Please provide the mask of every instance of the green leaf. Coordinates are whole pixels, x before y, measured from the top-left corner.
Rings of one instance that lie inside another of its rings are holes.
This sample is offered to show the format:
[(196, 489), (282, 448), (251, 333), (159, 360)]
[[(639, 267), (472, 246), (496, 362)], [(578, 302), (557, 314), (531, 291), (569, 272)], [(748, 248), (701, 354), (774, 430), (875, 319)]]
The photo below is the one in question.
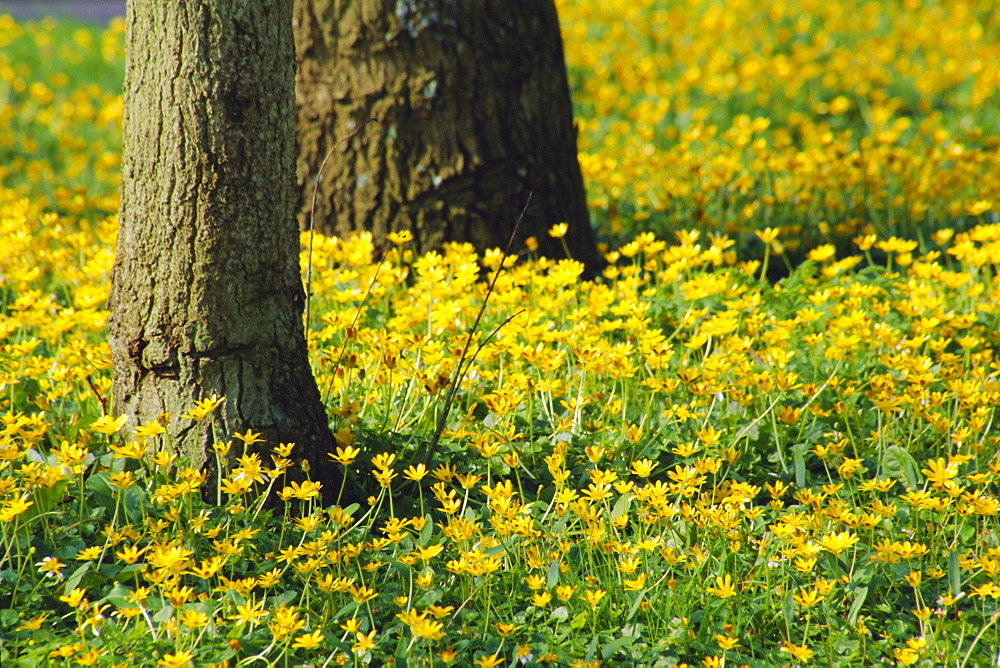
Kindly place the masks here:
[(129, 606), (129, 597), (132, 593), (131, 589), (123, 583), (120, 582), (115, 584), (111, 591), (106, 594), (100, 602), (110, 602), (117, 608), (123, 608)]
[(959, 555), (958, 551), (950, 551), (948, 557), (949, 582), (951, 589), (951, 596), (957, 596), (962, 590), (962, 581), (961, 572), (959, 564)]
[(0, 625), (7, 627), (12, 626), (19, 621), (19, 611), (9, 608), (5, 608), (0, 610)]
[(748, 439), (748, 441), (752, 443), (757, 441), (760, 436), (760, 432), (759, 423), (752, 422), (738, 433), (740, 436)]
[(401, 577), (405, 578), (409, 578), (410, 569), (409, 567), (395, 559), (387, 559), (387, 565), (397, 572)]
[(288, 604), (296, 598), (297, 593), (293, 588), (278, 595), (268, 597), (269, 605), (276, 606), (284, 604)]
[(803, 489), (807, 485), (806, 476), (806, 467), (805, 456), (809, 449), (809, 443), (796, 443), (790, 448), (793, 456), (795, 480), (796, 486)]
[(110, 484), (109, 474), (106, 472), (101, 472), (88, 477), (84, 484), (85, 489), (93, 493), (92, 501), (94, 505), (102, 506), (113, 510), (115, 503), (114, 492), (115, 488)]
[(792, 629), (795, 627), (794, 612), (794, 601), (792, 592), (790, 589), (785, 595), (782, 606), (782, 613), (786, 625), (786, 629)]
[(155, 613), (152, 618), (154, 622), (164, 623), (168, 622), (174, 614), (174, 609), (172, 605), (164, 605), (162, 609)]
[(64, 594), (69, 595), (73, 589), (79, 587), (81, 581), (87, 573), (91, 570), (92, 564), (91, 562), (86, 562), (74, 571), (66, 580), (64, 587)]
[(620, 649), (628, 644), (635, 642), (636, 638), (629, 636), (624, 636), (607, 643), (601, 650), (601, 656), (606, 661), (616, 654)]
[(409, 666), (408, 657), (408, 645), (402, 641), (403, 639), (401, 635), (400, 641), (397, 646), (394, 656), (395, 660), (395, 664), (397, 668), (406, 668)]
[(134, 523), (141, 523), (147, 512), (147, 510), (150, 506), (149, 497), (145, 489), (137, 484), (127, 489), (122, 493), (122, 505), (128, 520)]
[(619, 497), (611, 511), (611, 518), (614, 519), (628, 514), (630, 507), (632, 498), (633, 498), (631, 494), (624, 494)]
[(558, 583), (560, 571), (559, 562), (554, 560), (550, 565), (547, 572), (547, 587), (551, 589), (553, 587)]
[(851, 626), (856, 626), (858, 616), (867, 598), (869, 590), (869, 586), (859, 586), (854, 591), (854, 598), (850, 607), (848, 617), (848, 621)]
[(882, 467), (887, 475), (897, 478), (910, 489), (916, 489), (921, 485), (917, 474), (918, 466), (912, 455), (905, 449), (897, 445), (893, 445), (886, 448), (882, 463)]
[(586, 624), (588, 616), (587, 612), (582, 611), (576, 615), (570, 623), (570, 628), (574, 630), (582, 628)]
[(435, 525), (432, 517), (429, 514), (424, 517), (425, 521), (419, 540), (419, 546), (425, 547), (428, 545), (432, 536)]
[(645, 597), (644, 596), (646, 590), (644, 590), (637, 595), (636, 595), (635, 599), (630, 607), (629, 611), (627, 615), (623, 620), (623, 623), (626, 623), (632, 620)]

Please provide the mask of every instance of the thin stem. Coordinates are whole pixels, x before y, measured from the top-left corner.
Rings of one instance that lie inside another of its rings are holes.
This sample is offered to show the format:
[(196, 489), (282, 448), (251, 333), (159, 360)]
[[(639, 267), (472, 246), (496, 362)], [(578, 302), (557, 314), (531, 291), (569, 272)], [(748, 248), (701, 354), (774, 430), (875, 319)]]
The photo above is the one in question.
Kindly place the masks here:
[(504, 249), (499, 265), (489, 286), (473, 325), (468, 335), (457, 365), (442, 412), (439, 417), (435, 431), (426, 453), (424, 460), (425, 466), (429, 466), (444, 430), (457, 389), (475, 358), (485, 345), (496, 333), (501, 328), (522, 312), (520, 311), (509, 318), (491, 333), (489, 337), (480, 344), (475, 353), (463, 369), (473, 337), (478, 328), (498, 279), (505, 267), (505, 263), (518, 230), (532, 198), (532, 193), (529, 192), (527, 200), (515, 224), (510, 237)]
[(310, 319), (312, 264), (313, 243), (315, 227), (315, 208), (318, 192), (318, 186), (322, 179), (322, 174), (328, 160), (332, 154), (341, 144), (357, 135), (369, 122), (379, 122), (374, 118), (369, 118), (349, 134), (340, 139), (327, 153), (322, 162), (316, 176), (311, 202), (309, 228), (309, 237), (307, 255), (306, 284), (305, 289), (306, 295), (304, 328), (308, 339)]

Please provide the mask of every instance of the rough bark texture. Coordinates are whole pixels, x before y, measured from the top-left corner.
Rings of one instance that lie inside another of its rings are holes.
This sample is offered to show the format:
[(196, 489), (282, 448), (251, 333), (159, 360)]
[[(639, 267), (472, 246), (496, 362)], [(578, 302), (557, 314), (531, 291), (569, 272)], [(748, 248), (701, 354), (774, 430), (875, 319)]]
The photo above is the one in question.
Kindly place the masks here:
[(314, 479), (337, 475), (325, 454), (334, 443), (308, 362), (302, 322), (303, 299), (296, 218), (294, 72), (291, 0), (130, 0), (128, 5), (122, 185), (118, 252), (112, 280), (110, 333), (116, 414), (128, 414), (132, 427), (169, 412), (171, 439), (195, 466), (212, 467), (205, 453), (213, 438), (209, 424), (179, 417), (193, 402), (216, 393), (229, 399), (215, 414), (218, 439), (227, 440), (236, 430), (262, 432), (268, 447), (295, 441), (294, 459), (310, 458)]
[(556, 9), (552, 0), (296, 0), (295, 29), (299, 65), (297, 84), (299, 153), (300, 225), (307, 227), (316, 176), (325, 157), (338, 141), (372, 118), (376, 119), (330, 157), (319, 184), (315, 220), (316, 230), (338, 235), (365, 228), (379, 238), (392, 231), (411, 229), (421, 252), (450, 240), (469, 241), (479, 248), (504, 247), (530, 190), (533, 196), (518, 237), (537, 236), (545, 256), (564, 256), (562, 244), (545, 233), (552, 225), (565, 221), (569, 226), (568, 242), (572, 256), (594, 269), (599, 263), (577, 156), (576, 137)]

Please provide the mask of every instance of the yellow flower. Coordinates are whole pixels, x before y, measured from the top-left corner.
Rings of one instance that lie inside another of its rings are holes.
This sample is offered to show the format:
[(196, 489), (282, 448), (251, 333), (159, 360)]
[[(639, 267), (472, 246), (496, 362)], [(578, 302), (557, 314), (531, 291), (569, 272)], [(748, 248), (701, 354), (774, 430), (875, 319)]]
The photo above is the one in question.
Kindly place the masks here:
[(284, 487), (278, 494), (285, 499), (294, 498), (306, 500), (319, 496), (323, 483), (305, 480), (301, 484), (292, 480), (289, 486)]
[(178, 615), (178, 620), (185, 626), (190, 629), (196, 629), (207, 625), (209, 620), (207, 614), (193, 609), (187, 609)]
[(812, 650), (804, 646), (799, 646), (787, 641), (780, 647), (780, 651), (791, 654), (795, 659), (801, 662), (807, 662), (811, 660), (814, 654)]
[(640, 459), (633, 462), (631, 466), (632, 472), (639, 477), (644, 478), (648, 477), (652, 472), (656, 465), (655, 462), (648, 459)]
[(549, 236), (555, 238), (560, 238), (565, 237), (568, 231), (568, 224), (564, 222), (554, 225), (548, 232)]
[(552, 599), (552, 595), (547, 592), (541, 592), (532, 596), (532, 605), (537, 607), (544, 608), (550, 603)]
[(817, 262), (824, 262), (836, 256), (836, 247), (832, 244), (825, 244), (812, 249), (806, 256), (811, 260)]
[(755, 230), (754, 234), (765, 244), (770, 244), (775, 241), (780, 233), (779, 229), (769, 227), (763, 230)]
[(228, 456), (232, 446), (232, 440), (224, 442), (217, 442), (213, 444), (211, 448), (214, 453), (220, 457), (224, 457)]
[(809, 589), (811, 590), (801, 591), (793, 595), (793, 599), (802, 606), (808, 608), (813, 606), (820, 602), (824, 597), (815, 589)]
[(152, 457), (152, 461), (157, 467), (164, 468), (169, 468), (177, 458), (177, 453), (169, 453), (165, 451), (159, 451)]
[(428, 611), (437, 619), (442, 619), (455, 611), (454, 606), (446, 606), (430, 605)]
[(500, 665), (504, 662), (504, 658), (502, 656), (495, 654), (487, 656), (482, 656), (474, 661), (475, 664), (484, 668), (494, 668)]
[(145, 457), (148, 447), (145, 443), (129, 442), (124, 446), (119, 446), (112, 444), (109, 446), (113, 453), (112, 458), (125, 458), (142, 459)]
[(148, 421), (135, 430), (134, 437), (138, 440), (142, 440), (155, 437), (166, 432), (165, 427), (156, 421)]
[(124, 472), (111, 473), (110, 480), (111, 485), (123, 491), (125, 491), (136, 483), (136, 479), (134, 473), (130, 471), (122, 471)]
[(415, 467), (411, 466), (407, 467), (403, 472), (404, 477), (414, 481), (418, 482), (428, 474), (428, 470), (422, 462)]
[(372, 472), (373, 477), (374, 476), (381, 486), (387, 488), (391, 486), (393, 480), (397, 474), (390, 469), (380, 469)]
[(366, 586), (359, 586), (351, 585), (349, 591), (354, 601), (360, 604), (371, 600), (377, 597), (378, 593), (374, 590)]
[(943, 458), (939, 458), (935, 460), (928, 460), (928, 468), (920, 470), (934, 486), (939, 489), (949, 481), (956, 477), (958, 473), (957, 465), (948, 462)]
[(101, 655), (101, 650), (98, 648), (92, 648), (92, 649), (75, 658), (75, 665), (92, 666), (96, 664)]
[(736, 595), (738, 593), (733, 586), (731, 575), (727, 574), (723, 577), (719, 576), (716, 577), (716, 587), (706, 587), (707, 593), (723, 598), (728, 598)]
[(375, 640), (376, 630), (372, 630), (369, 634), (365, 634), (359, 631), (356, 635), (356, 643), (351, 648), (353, 653), (360, 654), (368, 651), (375, 647)]
[[(225, 401), (226, 397), (220, 397), (215, 393), (209, 398), (198, 401), (195, 401), (195, 407), (190, 409), (188, 413), (179, 415), (180, 417), (199, 421), (203, 419)], [(248, 430), (248, 434), (252, 433)]]
[(296, 638), (292, 645), (293, 648), (300, 648), (309, 650), (315, 648), (321, 644), (323, 640), (323, 634), (318, 630), (314, 631), (314, 632), (301, 635)]
[(586, 591), (582, 596), (583, 599), (590, 604), (592, 608), (596, 608), (596, 607), (606, 594), (606, 591), (599, 589)]
[(190, 558), (192, 551), (180, 546), (157, 546), (152, 548), (148, 555), (148, 562), (155, 568), (162, 569), (179, 574), (191, 562)]
[(41, 628), (42, 624), (49, 618), (50, 614), (43, 614), (29, 620), (17, 628), (18, 631), (22, 630), (37, 631)]
[(252, 484), (250, 481), (244, 478), (237, 480), (224, 479), (220, 480), (219, 489), (224, 493), (230, 495), (241, 495), (250, 491)]
[(77, 608), (85, 601), (84, 596), (87, 592), (81, 588), (74, 588), (69, 595), (60, 596), (59, 599), (68, 605), (73, 608)]
[(159, 668), (186, 668), (191, 665), (191, 661), (194, 655), (192, 651), (183, 650), (173, 654), (165, 654), (161, 660), (157, 664)]
[(17, 497), (19, 498), (2, 501), (3, 507), (0, 511), (0, 522), (7, 522), (11, 521), (16, 517), (24, 512), (35, 503), (32, 501), (28, 501), (26, 497)]
[(412, 232), (408, 230), (402, 230), (397, 232), (392, 232), (386, 235), (386, 239), (391, 243), (397, 245), (401, 245), (414, 239)]
[(900, 253), (908, 253), (917, 248), (917, 242), (912, 240), (905, 240), (893, 236), (888, 239), (875, 244), (875, 247), (887, 253), (893, 252)]
[(64, 579), (62, 571), (65, 565), (56, 558), (52, 557), (46, 557), (36, 564), (42, 574), (43, 573), (46, 577), (52, 577), (58, 580)]
[(857, 536), (848, 532), (841, 532), (825, 535), (817, 541), (822, 548), (838, 556), (841, 552), (854, 545), (858, 542)]
[(412, 634), (419, 638), (424, 638), (436, 640), (440, 639), (444, 636), (442, 623), (434, 620), (428, 619), (425, 613), (419, 613), (414, 610), (410, 610), (402, 613), (397, 613), (397, 617), (409, 626)]
[(509, 636), (519, 628), (517, 625), (508, 623), (496, 623), (495, 626), (499, 635), (503, 637)]
[(261, 434), (252, 432), (249, 428), (244, 434), (234, 433), (234, 437), (243, 441), (247, 446), (260, 442), (264, 442), (264, 439), (260, 438)]
[(335, 454), (333, 453), (328, 453), (328, 455), (332, 460), (345, 466), (350, 465), (356, 458), (360, 454), (360, 450), (350, 446), (338, 447)]
[(273, 610), (271, 620), (268, 625), (275, 640), (280, 640), (285, 637), (293, 634), (300, 630), (306, 623), (301, 619), (296, 606), (280, 604)]
[(90, 430), (107, 435), (111, 435), (116, 433), (122, 429), (126, 423), (127, 417), (123, 415), (116, 419), (109, 416), (103, 416), (90, 425)]
[(145, 550), (145, 548), (140, 549), (135, 546), (125, 546), (120, 550), (115, 552), (115, 556), (126, 563), (131, 564), (135, 563)]
[(376, 468), (382, 470), (387, 470), (396, 459), (396, 455), (389, 453), (382, 453), (372, 458), (371, 461)]
[(989, 211), (993, 206), (993, 202), (990, 200), (979, 200), (970, 202), (966, 206), (966, 211), (971, 216), (978, 216)]
[(249, 601), (243, 605), (237, 604), (237, 614), (229, 616), (228, 619), (235, 621), (237, 626), (248, 624), (255, 625), (260, 623), (260, 620), (268, 614), (264, 609), (264, 601), (262, 600), (256, 603)]

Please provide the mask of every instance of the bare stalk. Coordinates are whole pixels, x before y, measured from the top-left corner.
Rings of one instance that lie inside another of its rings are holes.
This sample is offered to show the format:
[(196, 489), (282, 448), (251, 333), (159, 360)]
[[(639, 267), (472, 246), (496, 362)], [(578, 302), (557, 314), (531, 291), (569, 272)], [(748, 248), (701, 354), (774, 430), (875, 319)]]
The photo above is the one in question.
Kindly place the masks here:
[(370, 122), (379, 122), (374, 117), (365, 121), (351, 133), (343, 137), (328, 151), (321, 164), (314, 182), (314, 188), (311, 200), (309, 228), (309, 237), (307, 255), (306, 282), (305, 288), (306, 292), (305, 317), (304, 327), (308, 343), (308, 333), (310, 324), (311, 285), (313, 244), (315, 225), (315, 208), (319, 185), (322, 179), (323, 171), (331, 154), (346, 141), (354, 137)]
[(471, 367), (477, 355), (491, 338), (503, 327), (524, 310), (514, 314), (497, 327), (478, 347), (472, 357), (466, 362), (473, 337), (478, 328), (498, 279), (505, 267), (505, 263), (516, 236), (517, 231), (531, 201), (532, 194), (530, 191), (526, 203), (516, 222), (511, 235), (504, 249), (499, 266), (488, 288), (475, 320), (469, 332), (453, 376), (446, 399), (424, 459), (425, 466), (429, 466), (438, 445), (446, 424), (458, 387)]

